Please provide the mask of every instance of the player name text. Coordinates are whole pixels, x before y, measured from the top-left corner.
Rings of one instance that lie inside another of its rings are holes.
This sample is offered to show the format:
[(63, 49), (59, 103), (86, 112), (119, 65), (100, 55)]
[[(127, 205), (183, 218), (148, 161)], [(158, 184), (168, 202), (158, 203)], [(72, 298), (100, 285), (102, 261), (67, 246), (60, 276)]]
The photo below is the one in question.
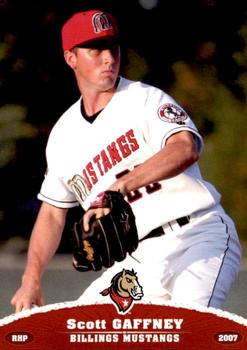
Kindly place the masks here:
[(120, 319), (112, 319), (110, 326), (105, 319), (90, 321), (77, 320), (72, 318), (67, 320), (67, 326), (66, 324), (68, 330), (104, 330), (108, 329), (119, 330), (174, 330), (180, 330), (182, 327), (183, 319), (173, 319), (169, 318), (165, 319), (148, 318)]

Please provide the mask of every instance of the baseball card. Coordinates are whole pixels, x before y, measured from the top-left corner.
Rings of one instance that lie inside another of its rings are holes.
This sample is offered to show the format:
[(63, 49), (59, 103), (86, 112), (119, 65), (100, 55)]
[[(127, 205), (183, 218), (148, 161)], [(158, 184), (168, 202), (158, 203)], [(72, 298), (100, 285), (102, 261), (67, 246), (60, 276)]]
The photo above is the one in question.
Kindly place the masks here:
[(243, 350), (247, 349), (247, 308), (245, 300), (245, 287), (247, 279), (245, 250), (246, 242), (245, 135), (246, 63), (246, 8), (238, 3), (233, 9), (217, 0), (199, 1), (192, 5), (175, 1), (167, 3), (161, 0), (109, 1), (23, 1), (5, 0), (0, 3), (1, 26), (0, 49), (0, 84), (1, 92), (0, 122), (2, 202), (0, 212), (1, 237), (0, 246), (0, 349), (68, 350), (73, 349), (113, 349)]

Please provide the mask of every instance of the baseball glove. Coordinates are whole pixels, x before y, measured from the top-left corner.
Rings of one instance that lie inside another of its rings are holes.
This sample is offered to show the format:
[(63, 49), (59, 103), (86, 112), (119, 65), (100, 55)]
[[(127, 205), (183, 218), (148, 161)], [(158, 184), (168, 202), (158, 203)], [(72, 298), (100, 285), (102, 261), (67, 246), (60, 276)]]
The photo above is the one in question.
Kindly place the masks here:
[(94, 218), (90, 224), (90, 230), (85, 232), (83, 228), (82, 219), (74, 225), (74, 236), (75, 246), (73, 256), (73, 266), (79, 271), (87, 271), (92, 270), (97, 271), (102, 269), (102, 267), (111, 267), (115, 261), (121, 261), (126, 258), (127, 253), (131, 253), (136, 250), (138, 243), (138, 236), (135, 221), (135, 217), (129, 204), (124, 200), (123, 196), (120, 192), (112, 191), (107, 191), (99, 194), (96, 199), (91, 205), (90, 208), (95, 208), (106, 207), (111, 209), (109, 214), (98, 219)]

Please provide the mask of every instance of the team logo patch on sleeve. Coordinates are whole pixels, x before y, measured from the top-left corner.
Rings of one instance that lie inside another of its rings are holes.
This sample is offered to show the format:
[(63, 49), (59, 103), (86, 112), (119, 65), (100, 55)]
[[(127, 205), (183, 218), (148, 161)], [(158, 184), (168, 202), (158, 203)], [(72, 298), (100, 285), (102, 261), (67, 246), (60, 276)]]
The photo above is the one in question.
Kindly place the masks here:
[(166, 122), (173, 123), (180, 123), (187, 119), (189, 117), (188, 116), (185, 111), (184, 111), (179, 107), (173, 104), (169, 103), (161, 105), (158, 110), (158, 114), (160, 119)]

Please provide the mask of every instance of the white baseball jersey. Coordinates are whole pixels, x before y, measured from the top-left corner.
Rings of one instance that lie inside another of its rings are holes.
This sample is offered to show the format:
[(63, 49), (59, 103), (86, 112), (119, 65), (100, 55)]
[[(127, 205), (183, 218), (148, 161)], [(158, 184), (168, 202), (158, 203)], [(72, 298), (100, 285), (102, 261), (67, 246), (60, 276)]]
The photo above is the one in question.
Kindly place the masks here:
[[(86, 210), (99, 193), (108, 189), (117, 179), (145, 161), (164, 147), (168, 138), (173, 134), (183, 130), (187, 130), (193, 133), (198, 143), (198, 147), (202, 149), (202, 140), (193, 122), (182, 108), (168, 95), (159, 89), (142, 83), (120, 78), (117, 90), (112, 98), (93, 123), (86, 122), (81, 113), (81, 99), (71, 106), (58, 121), (51, 132), (47, 147), (47, 159), (48, 169), (38, 198), (55, 206), (63, 208), (69, 208), (80, 204)], [(153, 229), (170, 221), (216, 205), (220, 200), (220, 195), (212, 185), (202, 179), (198, 164), (194, 164), (185, 171), (176, 177), (155, 183), (128, 194), (127, 198), (133, 209), (140, 238), (142, 238)]]

